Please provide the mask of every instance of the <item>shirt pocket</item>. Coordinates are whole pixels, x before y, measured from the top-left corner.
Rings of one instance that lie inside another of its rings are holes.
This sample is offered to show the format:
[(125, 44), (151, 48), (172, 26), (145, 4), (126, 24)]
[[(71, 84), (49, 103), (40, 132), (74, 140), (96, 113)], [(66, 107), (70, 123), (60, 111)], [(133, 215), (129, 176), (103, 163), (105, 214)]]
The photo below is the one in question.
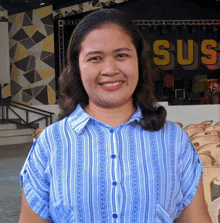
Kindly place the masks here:
[(171, 223), (173, 222), (170, 217), (168, 213), (166, 211), (160, 204), (156, 204), (156, 221), (154, 222), (159, 223)]

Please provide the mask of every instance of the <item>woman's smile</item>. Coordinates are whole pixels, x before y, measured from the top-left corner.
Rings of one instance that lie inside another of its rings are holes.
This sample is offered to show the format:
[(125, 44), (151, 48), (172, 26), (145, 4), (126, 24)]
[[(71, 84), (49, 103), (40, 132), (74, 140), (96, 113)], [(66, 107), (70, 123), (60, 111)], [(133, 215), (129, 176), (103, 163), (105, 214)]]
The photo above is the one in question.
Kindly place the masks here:
[(103, 89), (109, 91), (114, 91), (120, 89), (122, 87), (123, 83), (122, 81), (118, 81), (116, 82), (110, 82), (102, 83), (100, 84)]

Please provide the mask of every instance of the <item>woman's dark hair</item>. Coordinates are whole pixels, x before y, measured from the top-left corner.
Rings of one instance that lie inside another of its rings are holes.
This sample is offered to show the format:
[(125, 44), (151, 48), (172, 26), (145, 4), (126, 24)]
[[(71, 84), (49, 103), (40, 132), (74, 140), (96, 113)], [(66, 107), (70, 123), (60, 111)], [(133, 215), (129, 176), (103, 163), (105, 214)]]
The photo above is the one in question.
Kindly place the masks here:
[(106, 24), (112, 23), (120, 26), (130, 37), (137, 51), (139, 67), (139, 80), (136, 88), (133, 94), (133, 102), (135, 106), (139, 106), (141, 108), (143, 117), (141, 121), (138, 123), (143, 129), (148, 130), (156, 131), (162, 128), (166, 119), (166, 111), (163, 106), (158, 106), (153, 91), (153, 84), (151, 76), (152, 75), (149, 57), (148, 56), (145, 41), (139, 29), (127, 15), (123, 11), (119, 11), (115, 9), (101, 9), (90, 14), (83, 18), (76, 27), (73, 32), (69, 43), (67, 55), (68, 65), (59, 78), (59, 92), (61, 97), (59, 102), (61, 109), (60, 119), (71, 114), (75, 109), (78, 104), (88, 104), (88, 96), (83, 86), (81, 79), (79, 67), (79, 56), (81, 44), (88, 33), (97, 28), (99, 28)]

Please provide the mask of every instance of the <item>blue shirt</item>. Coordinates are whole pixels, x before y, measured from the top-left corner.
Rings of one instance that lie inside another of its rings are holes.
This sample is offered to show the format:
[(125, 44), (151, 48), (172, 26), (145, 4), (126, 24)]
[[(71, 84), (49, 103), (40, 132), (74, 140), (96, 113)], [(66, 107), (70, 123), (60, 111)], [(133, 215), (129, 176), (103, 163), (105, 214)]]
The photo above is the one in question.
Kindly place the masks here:
[(28, 204), (34, 212), (46, 220), (61, 223), (82, 223), (108, 223), (134, 223), (173, 222), (185, 207), (189, 205), (196, 193), (200, 177), (203, 172), (202, 163), (195, 149), (184, 131), (173, 122), (167, 121), (163, 128), (157, 132), (143, 130), (137, 123), (142, 117), (140, 107), (128, 122), (113, 128), (91, 117), (78, 105), (75, 111), (68, 117), (47, 127), (41, 134), (30, 151), (20, 174), (20, 184), (23, 188)]

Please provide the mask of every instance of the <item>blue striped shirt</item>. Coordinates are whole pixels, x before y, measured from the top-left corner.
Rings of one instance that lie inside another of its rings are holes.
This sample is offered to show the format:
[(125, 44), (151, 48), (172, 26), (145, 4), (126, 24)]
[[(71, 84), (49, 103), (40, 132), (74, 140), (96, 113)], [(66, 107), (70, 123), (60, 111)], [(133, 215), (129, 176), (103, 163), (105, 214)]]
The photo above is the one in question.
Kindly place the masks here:
[(145, 223), (170, 223), (179, 216), (181, 212), (192, 200), (196, 193), (200, 177), (203, 173), (202, 163), (195, 149), (184, 131), (173, 122), (167, 121), (163, 128), (157, 132), (143, 130), (137, 123), (142, 117), (140, 107), (128, 122), (113, 128), (91, 117), (78, 105), (75, 111), (68, 117), (47, 127), (33, 144), (20, 174), (20, 184), (23, 189), (29, 205), (34, 212), (46, 220), (61, 223), (82, 223), (118, 223), (141, 223)]

